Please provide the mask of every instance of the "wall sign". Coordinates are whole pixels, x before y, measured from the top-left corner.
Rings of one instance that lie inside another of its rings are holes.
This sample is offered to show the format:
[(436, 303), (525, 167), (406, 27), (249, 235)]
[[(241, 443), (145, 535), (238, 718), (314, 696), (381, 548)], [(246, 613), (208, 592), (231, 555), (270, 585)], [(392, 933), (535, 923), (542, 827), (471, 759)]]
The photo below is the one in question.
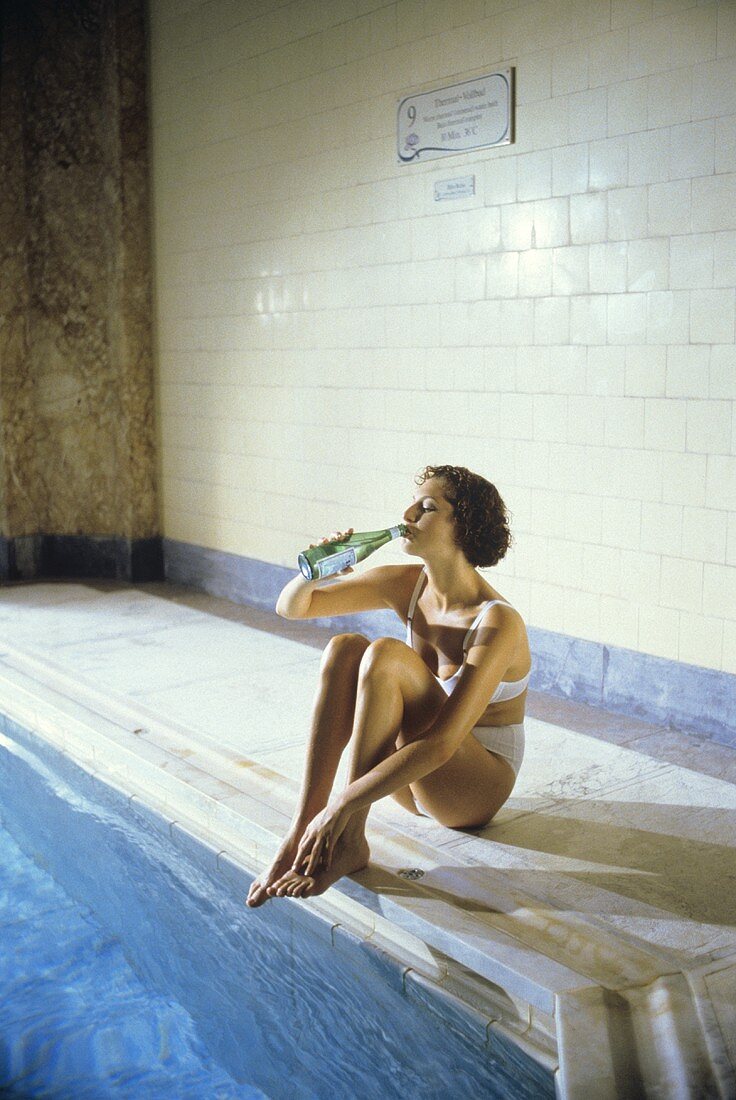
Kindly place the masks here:
[(397, 147), (399, 163), (406, 164), (512, 142), (513, 138), (513, 69), (509, 68), (461, 83), (406, 97), (399, 102), (397, 114)]
[(435, 182), (434, 187), (434, 197), (435, 201), (440, 201), (471, 196), (475, 195), (475, 176), (466, 177), (446, 180)]

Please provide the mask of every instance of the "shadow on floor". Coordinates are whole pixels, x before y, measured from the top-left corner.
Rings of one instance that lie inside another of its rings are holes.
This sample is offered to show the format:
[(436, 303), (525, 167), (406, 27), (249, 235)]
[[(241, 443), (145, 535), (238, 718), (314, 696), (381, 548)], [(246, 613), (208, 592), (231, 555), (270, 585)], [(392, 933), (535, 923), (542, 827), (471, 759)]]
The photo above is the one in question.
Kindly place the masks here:
[[(736, 848), (707, 839), (712, 836), (725, 840), (736, 835), (736, 808), (612, 801), (600, 797), (588, 800), (566, 799), (503, 824), (488, 827), (476, 836), (517, 850), (522, 859), (530, 852), (588, 864), (580, 869), (559, 866), (551, 859), (549, 869), (513, 870), (521, 887), (536, 895), (554, 896), (557, 907), (564, 907), (564, 898), (559, 897), (560, 887), (567, 879), (610, 891), (610, 912), (631, 912), (630, 907), (619, 909), (617, 895), (663, 909), (676, 917), (709, 924), (736, 925)], [(587, 904), (584, 891), (574, 890), (575, 907), (590, 912), (601, 912), (601, 896), (594, 892)]]

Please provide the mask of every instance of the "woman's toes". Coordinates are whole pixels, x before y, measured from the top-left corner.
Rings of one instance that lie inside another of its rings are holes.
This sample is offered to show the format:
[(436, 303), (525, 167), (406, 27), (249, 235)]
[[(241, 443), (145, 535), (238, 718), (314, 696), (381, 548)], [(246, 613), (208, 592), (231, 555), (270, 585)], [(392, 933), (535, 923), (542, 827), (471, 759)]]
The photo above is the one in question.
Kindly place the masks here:
[(285, 874), (278, 880), (266, 888), (266, 893), (271, 897), (299, 897), (308, 895), (314, 884), (314, 876), (305, 876), (292, 870)]
[(249, 907), (258, 907), (268, 899), (267, 887), (261, 882), (256, 883), (254, 882), (245, 901)]

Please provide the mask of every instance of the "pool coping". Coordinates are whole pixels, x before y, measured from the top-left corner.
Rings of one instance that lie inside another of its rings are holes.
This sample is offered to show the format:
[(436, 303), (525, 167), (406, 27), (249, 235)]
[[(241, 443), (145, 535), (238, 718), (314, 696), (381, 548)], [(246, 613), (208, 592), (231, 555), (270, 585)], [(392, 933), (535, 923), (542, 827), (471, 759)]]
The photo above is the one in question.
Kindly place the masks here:
[[(587, 960), (604, 957), (619, 973), (593, 977), (559, 962), (547, 942), (528, 943), (494, 923), (492, 911), (481, 918), (396, 873), (406, 862), (407, 840), (393, 827), (381, 822), (371, 830), (372, 864), (315, 899), (267, 903), (304, 905), (321, 920), (337, 950), (368, 953), (390, 980), (416, 999), (439, 997), (448, 1020), (486, 1050), (496, 1049), (508, 1059), (520, 1050), (555, 1078), (558, 1097), (579, 1097), (595, 1086), (600, 1096), (637, 1096), (622, 1079), (622, 1057), (627, 1081), (692, 1081), (694, 1095), (728, 1096), (733, 1074), (713, 1029), (702, 1025), (708, 1016), (707, 987), (693, 983), (670, 952), (655, 952), (597, 928), (592, 920), (562, 920), (556, 935), (590, 940)], [(218, 870), (243, 889), (270, 859), (288, 823), (295, 785), (274, 771), (220, 747), (196, 731), (161, 719), (142, 704), (104, 693), (67, 673), (44, 656), (4, 645), (0, 660), (0, 712), (12, 723), (44, 741), (127, 798), (132, 809), (166, 832), (178, 847), (205, 847)], [(413, 838), (410, 858), (420, 849), (428, 864), (463, 865), (445, 849), (440, 853)], [(496, 874), (492, 889), (500, 918), (509, 902), (503, 897), (506, 875)], [(624, 1049), (624, 1034), (633, 1030), (647, 1049)], [(678, 1035), (676, 1058), (668, 1035)], [(519, 907), (518, 887), (511, 902)]]

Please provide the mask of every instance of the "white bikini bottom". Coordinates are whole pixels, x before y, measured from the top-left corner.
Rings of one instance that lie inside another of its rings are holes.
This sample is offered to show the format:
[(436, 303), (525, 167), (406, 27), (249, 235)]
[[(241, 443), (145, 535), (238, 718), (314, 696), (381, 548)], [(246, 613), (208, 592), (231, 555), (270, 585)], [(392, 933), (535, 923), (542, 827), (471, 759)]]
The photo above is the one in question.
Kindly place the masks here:
[[(471, 732), (476, 738), (487, 750), (504, 758), (511, 766), (517, 776), (523, 760), (525, 745), (525, 731), (523, 723), (495, 727), (477, 726)], [(432, 817), (415, 796), (414, 801), (421, 816)]]

